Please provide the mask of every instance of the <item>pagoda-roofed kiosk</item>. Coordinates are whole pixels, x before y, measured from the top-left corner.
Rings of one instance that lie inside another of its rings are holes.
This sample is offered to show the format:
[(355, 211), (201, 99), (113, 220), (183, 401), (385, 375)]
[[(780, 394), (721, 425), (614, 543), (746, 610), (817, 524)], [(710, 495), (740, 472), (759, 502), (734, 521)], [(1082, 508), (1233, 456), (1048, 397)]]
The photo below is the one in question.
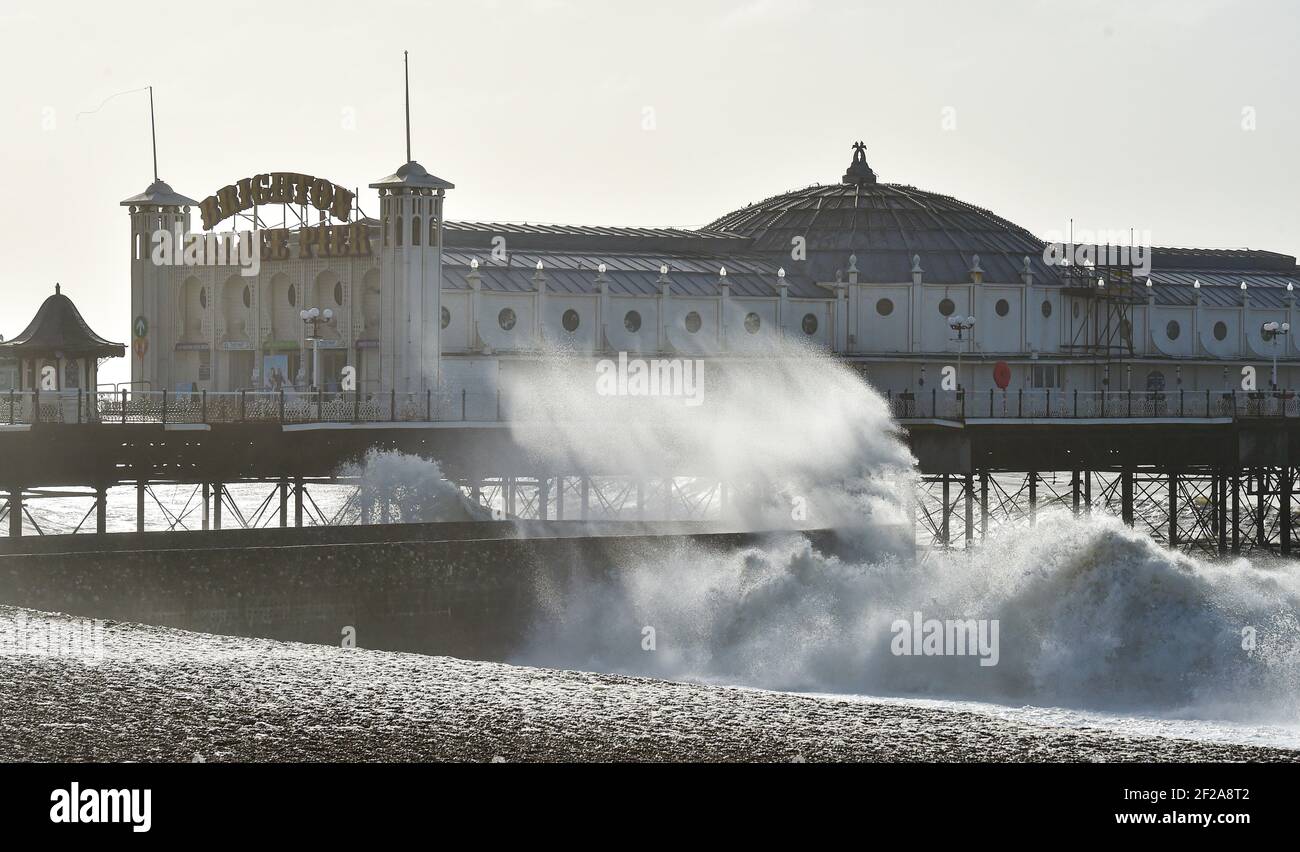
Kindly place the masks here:
[(96, 390), (99, 359), (125, 356), (125, 345), (102, 338), (90, 328), (70, 298), (61, 293), (61, 287), (56, 283), (55, 293), (45, 300), (28, 326), (12, 339), (0, 343), (0, 359), (9, 358), (18, 363), (17, 391), (39, 390), (46, 392)]

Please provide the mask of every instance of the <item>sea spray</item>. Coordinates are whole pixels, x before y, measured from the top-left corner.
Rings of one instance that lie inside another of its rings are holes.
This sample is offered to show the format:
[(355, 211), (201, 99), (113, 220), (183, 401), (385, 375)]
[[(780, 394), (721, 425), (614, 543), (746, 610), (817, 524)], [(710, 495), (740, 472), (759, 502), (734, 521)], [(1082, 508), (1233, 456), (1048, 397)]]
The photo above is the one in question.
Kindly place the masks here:
[(371, 449), (360, 462), (347, 465), (339, 472), (342, 476), (356, 479), (356, 493), (353, 499), (354, 510), (364, 516), (365, 522), (420, 523), (491, 520), (491, 511), (468, 500), (454, 484), (444, 479), (438, 462), (395, 451)]
[[(881, 524), (908, 515), (910, 459), (880, 397), (841, 363), (796, 347), (779, 346), (765, 359), (711, 367), (701, 406), (690, 409), (663, 399), (618, 398), (595, 401), (577, 358), (554, 354), (536, 375), (506, 387), (513, 409), (521, 414), (515, 432), (555, 463), (648, 477), (691, 469), (758, 486), (760, 497), (732, 517), (752, 530), (791, 526), (781, 500), (803, 494), (817, 511), (810, 525), (831, 525), (849, 546), (830, 557), (797, 533), (775, 535), (762, 546), (724, 553), (684, 543), (673, 558), (650, 561), (631, 552), (597, 579), (580, 565), (566, 583), (537, 589), (544, 606), (531, 642), (515, 659), (523, 663), (782, 689), (876, 695), (944, 697), (1300, 725), (1300, 579), (1294, 563), (1203, 562), (1169, 551), (1105, 514), (1081, 519), (1065, 513), (1041, 513), (1035, 527), (1008, 525), (968, 552), (878, 558), (869, 546)], [(997, 666), (966, 655), (902, 656), (890, 652), (891, 625), (920, 611), (934, 619), (997, 620), (1000, 644)]]

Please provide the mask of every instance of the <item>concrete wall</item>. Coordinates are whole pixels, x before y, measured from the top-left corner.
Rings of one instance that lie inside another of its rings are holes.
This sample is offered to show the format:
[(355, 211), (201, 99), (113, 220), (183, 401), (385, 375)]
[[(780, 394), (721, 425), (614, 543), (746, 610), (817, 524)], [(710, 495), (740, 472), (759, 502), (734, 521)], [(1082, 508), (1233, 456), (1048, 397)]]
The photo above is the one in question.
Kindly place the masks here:
[[(699, 535), (424, 541), (419, 540), (224, 547), (212, 544), (89, 553), (35, 553), (0, 555), (0, 603), (91, 618), (133, 621), (202, 632), (338, 645), (346, 628), (354, 628), (358, 647), (488, 659), (506, 659), (550, 608), (540, 605), (539, 588), (551, 604), (573, 584), (599, 583), (635, 560), (679, 550), (686, 539), (702, 547), (732, 549), (760, 542), (764, 534), (731, 533)], [(828, 533), (811, 533), (814, 542), (828, 550), (835, 546)]]

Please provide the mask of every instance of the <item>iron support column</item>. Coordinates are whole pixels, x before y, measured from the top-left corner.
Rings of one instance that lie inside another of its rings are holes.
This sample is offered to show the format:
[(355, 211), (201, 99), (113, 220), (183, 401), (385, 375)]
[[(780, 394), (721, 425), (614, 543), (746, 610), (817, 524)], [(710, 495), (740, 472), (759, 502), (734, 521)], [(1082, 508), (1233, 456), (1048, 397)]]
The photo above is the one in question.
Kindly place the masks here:
[(1121, 473), (1121, 510), (1123, 523), (1131, 527), (1134, 523), (1134, 515), (1133, 496), (1134, 492), (1133, 471), (1126, 467)]

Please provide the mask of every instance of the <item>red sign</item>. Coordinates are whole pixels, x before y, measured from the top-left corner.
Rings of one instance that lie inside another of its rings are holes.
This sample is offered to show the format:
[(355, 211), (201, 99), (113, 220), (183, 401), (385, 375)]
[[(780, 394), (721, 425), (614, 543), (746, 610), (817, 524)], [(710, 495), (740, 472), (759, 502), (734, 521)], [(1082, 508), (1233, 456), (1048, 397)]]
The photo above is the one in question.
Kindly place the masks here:
[(1009, 386), (1011, 379), (1011, 370), (1009, 366), (1006, 362), (1000, 361), (995, 364), (993, 374), (994, 380), (999, 389), (1005, 390)]
[(137, 358), (143, 360), (147, 351), (149, 346), (147, 338), (140, 337), (135, 339), (133, 343), (133, 350)]

